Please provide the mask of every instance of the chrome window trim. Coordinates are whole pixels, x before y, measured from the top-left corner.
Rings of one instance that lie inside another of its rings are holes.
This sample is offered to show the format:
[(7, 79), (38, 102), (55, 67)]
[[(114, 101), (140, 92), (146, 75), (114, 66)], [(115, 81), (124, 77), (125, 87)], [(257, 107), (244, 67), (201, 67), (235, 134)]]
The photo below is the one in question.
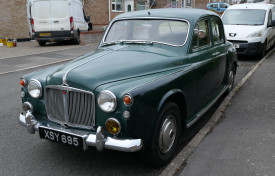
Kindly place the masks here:
[[(188, 25), (187, 33), (186, 38), (183, 44), (181, 45), (175, 45), (163, 42), (155, 41), (149, 41), (153, 43), (163, 44), (176, 47), (180, 47), (184, 46), (187, 42), (187, 40), (189, 36), (190, 25), (189, 21), (185, 19), (175, 18), (171, 18), (155, 17), (134, 17), (132, 18), (121, 18), (114, 20), (109, 24), (107, 29), (103, 37), (103, 44), (108, 44), (108, 42), (105, 42), (106, 37), (109, 32), (110, 29), (113, 24), (118, 21), (129, 20), (142, 20), (140, 19), (147, 20), (145, 19), (154, 20), (166, 20), (181, 21), (186, 22)], [(136, 41), (134, 40), (129, 40), (132, 41)]]
[[(46, 111), (48, 119), (53, 122), (57, 123), (64, 126), (65, 124), (69, 126), (70, 127), (83, 128), (81, 129), (95, 130), (95, 96), (92, 92), (84, 90), (71, 87), (64, 86), (60, 85), (47, 85), (49, 86), (45, 86), (44, 90), (45, 94), (45, 105), (47, 100), (47, 92), (46, 90), (47, 88), (60, 90), (69, 92), (70, 91), (78, 92), (83, 93), (90, 94), (92, 97), (92, 101), (93, 105), (92, 110), (92, 122), (91, 126), (78, 125), (72, 124), (68, 122), (68, 118), (66, 114), (68, 113), (64, 112), (65, 118), (64, 116), (65, 121), (62, 121), (54, 119), (49, 116), (48, 115), (48, 110), (46, 105), (45, 106)], [(65, 110), (66, 110), (65, 106), (67, 106), (67, 103), (64, 103), (64, 111)], [(66, 98), (65, 98), (66, 100), (68, 99)], [(64, 102), (64, 98), (63, 101)]]

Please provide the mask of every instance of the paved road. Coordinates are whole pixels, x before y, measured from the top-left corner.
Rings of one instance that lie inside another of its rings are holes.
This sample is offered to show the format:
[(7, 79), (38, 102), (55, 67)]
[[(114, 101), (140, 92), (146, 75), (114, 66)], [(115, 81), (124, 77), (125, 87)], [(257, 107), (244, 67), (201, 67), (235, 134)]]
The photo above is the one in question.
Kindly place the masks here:
[[(86, 152), (77, 150), (68, 146), (62, 145), (39, 139), (38, 135), (32, 135), (28, 134), (25, 128), (21, 127), (18, 123), (18, 116), (21, 111), (20, 89), (19, 80), (21, 76), (36, 70), (45, 68), (47, 66), (3, 74), (2, 73), (9, 71), (15, 71), (26, 67), (40, 65), (50, 62), (63, 60), (82, 55), (95, 48), (91, 46), (79, 47), (81, 48), (52, 52), (46, 54), (27, 56), (29, 57), (17, 57), (8, 59), (0, 60), (0, 130), (1, 128), (0, 139), (0, 175), (6, 176), (11, 175), (27, 175), (31, 176), (42, 175), (111, 175), (159, 175), (164, 168), (152, 168), (144, 163), (143, 159), (139, 157), (140, 153), (125, 153), (107, 150), (100, 153), (92, 148)], [(182, 141), (181, 149), (196, 133), (200, 129), (215, 110), (213, 107), (196, 125), (187, 131), (187, 135)], [(239, 63), (240, 67), (236, 79), (236, 83), (241, 80), (244, 75), (250, 70), (257, 60), (242, 59)], [(217, 107), (218, 103), (214, 106)]]

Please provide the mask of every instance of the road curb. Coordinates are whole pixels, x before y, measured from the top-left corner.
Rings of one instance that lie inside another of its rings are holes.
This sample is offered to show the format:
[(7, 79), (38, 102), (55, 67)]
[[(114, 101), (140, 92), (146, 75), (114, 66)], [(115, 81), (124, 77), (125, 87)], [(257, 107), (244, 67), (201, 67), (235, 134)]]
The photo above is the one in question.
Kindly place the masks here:
[(237, 85), (225, 98), (223, 101), (214, 113), (212, 117), (210, 119), (204, 126), (195, 136), (181, 151), (170, 163), (162, 172), (159, 176), (168, 176), (179, 175), (185, 166), (188, 158), (189, 158), (196, 148), (205, 137), (205, 136), (209, 134), (221, 120), (223, 115), (226, 111), (227, 107), (231, 104), (231, 101), (234, 96), (245, 84), (251, 77), (254, 73), (262, 64), (275, 50), (275, 48), (274, 48), (252, 68), (249, 72)]

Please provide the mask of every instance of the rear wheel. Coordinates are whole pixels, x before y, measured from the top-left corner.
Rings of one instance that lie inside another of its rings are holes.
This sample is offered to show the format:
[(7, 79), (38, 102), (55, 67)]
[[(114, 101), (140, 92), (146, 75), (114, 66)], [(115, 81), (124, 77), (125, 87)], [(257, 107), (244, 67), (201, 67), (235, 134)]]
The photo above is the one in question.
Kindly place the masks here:
[(81, 41), (80, 40), (80, 32), (78, 30), (76, 37), (75, 35), (74, 44), (79, 45)]
[(234, 64), (233, 64), (228, 76), (228, 86), (227, 93), (229, 93), (233, 90), (235, 77), (236, 69)]
[(152, 159), (152, 163), (155, 165), (160, 166), (164, 165), (170, 161), (174, 155), (179, 139), (181, 132), (181, 115), (180, 111), (178, 107), (175, 103), (171, 102), (167, 102), (161, 110), (158, 118), (155, 131), (153, 136), (151, 150)]
[(45, 46), (46, 45), (46, 41), (38, 41), (38, 44), (41, 46)]

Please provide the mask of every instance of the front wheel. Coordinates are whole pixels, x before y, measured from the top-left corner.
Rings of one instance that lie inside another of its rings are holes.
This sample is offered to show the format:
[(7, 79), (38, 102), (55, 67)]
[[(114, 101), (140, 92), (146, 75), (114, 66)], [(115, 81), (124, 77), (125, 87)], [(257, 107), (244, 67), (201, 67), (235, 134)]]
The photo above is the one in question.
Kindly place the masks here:
[(267, 42), (264, 43), (259, 55), (258, 56), (259, 59), (262, 59), (266, 54), (266, 50)]
[(174, 155), (177, 145), (178, 144), (181, 132), (181, 115), (180, 111), (178, 107), (175, 103), (171, 102), (167, 102), (161, 110), (158, 118), (155, 131), (153, 136), (151, 150), (152, 157), (152, 161), (154, 165), (160, 166), (164, 165), (170, 161)]

